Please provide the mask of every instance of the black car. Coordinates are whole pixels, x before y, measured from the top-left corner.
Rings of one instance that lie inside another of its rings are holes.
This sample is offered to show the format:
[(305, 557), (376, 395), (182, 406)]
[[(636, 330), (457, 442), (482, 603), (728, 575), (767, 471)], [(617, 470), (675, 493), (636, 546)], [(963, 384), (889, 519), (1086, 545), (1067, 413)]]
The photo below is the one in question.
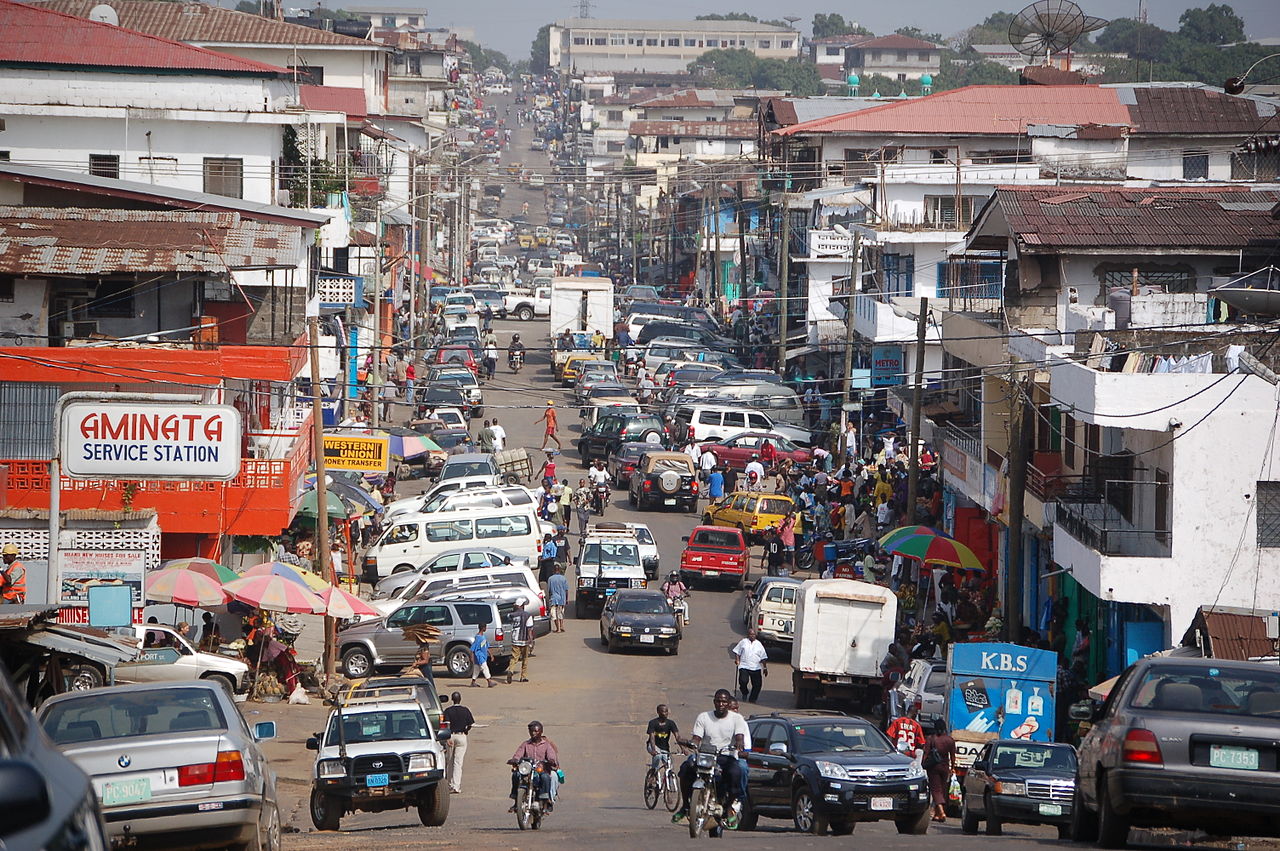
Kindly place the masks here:
[(848, 835), (857, 822), (893, 819), (900, 834), (926, 834), (932, 814), (928, 782), (924, 772), (911, 758), (898, 753), (891, 742), (872, 722), (835, 712), (793, 710), (749, 717), (748, 724), (751, 734), (750, 750), (746, 755), (748, 770), (748, 800), (740, 821), (740, 829), (754, 830), (760, 817), (792, 819), (797, 829), (806, 833)]
[(584, 466), (597, 458), (606, 459), (617, 450), (623, 443), (637, 441), (652, 445), (654, 449), (669, 447), (671, 437), (661, 418), (654, 414), (635, 414), (601, 416), (594, 425), (583, 431), (578, 443), (579, 454)]
[(964, 833), (976, 834), (980, 820), (985, 820), (987, 835), (1001, 835), (1003, 823), (1048, 824), (1057, 826), (1059, 838), (1069, 839), (1077, 762), (1075, 748), (1066, 744), (1045, 743), (1016, 739), (1003, 739), (985, 744), (964, 778), (962, 788), (961, 826)]
[(453, 407), (459, 409), (466, 416), (470, 415), (471, 404), (465, 392), (458, 385), (441, 382), (429, 385), (418, 392), (419, 404), (428, 408), (436, 408)]
[(1119, 676), (1104, 704), (1085, 701), (1070, 706), (1071, 718), (1094, 724), (1080, 744), (1071, 837), (1078, 841), (1096, 841), (1103, 848), (1125, 847), (1130, 827), (1169, 827), (1240, 836), (1278, 836), (1280, 831), (1280, 671), (1274, 664), (1170, 656), (1139, 660)]
[(677, 655), (682, 635), (678, 619), (666, 597), (660, 590), (638, 589), (620, 589), (608, 599), (602, 609), (600, 620), (600, 641), (611, 652), (621, 647), (658, 648), (670, 655)]

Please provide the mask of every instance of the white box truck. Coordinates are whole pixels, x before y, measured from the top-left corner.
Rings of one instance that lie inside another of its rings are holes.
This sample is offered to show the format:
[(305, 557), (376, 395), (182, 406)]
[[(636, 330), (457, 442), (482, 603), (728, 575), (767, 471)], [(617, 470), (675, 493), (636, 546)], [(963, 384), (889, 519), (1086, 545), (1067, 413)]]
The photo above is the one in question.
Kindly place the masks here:
[(550, 335), (553, 340), (559, 337), (564, 331), (593, 333), (597, 330), (601, 331), (608, 340), (613, 338), (613, 285), (611, 279), (603, 277), (554, 277), (551, 284), (550, 307)]
[(870, 583), (847, 579), (805, 580), (798, 595), (792, 651), (793, 691), (797, 708), (812, 708), (817, 699), (826, 699), (849, 703), (859, 711), (869, 711), (882, 701), (882, 678), (880, 664), (895, 636), (897, 598), (890, 589)]

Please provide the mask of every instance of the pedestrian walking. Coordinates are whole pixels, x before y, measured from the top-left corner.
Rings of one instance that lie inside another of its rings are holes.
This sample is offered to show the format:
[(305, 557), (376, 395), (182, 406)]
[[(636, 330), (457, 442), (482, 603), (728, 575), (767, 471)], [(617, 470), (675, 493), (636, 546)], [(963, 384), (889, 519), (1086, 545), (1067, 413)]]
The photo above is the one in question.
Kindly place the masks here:
[(523, 596), (515, 601), (515, 610), (512, 614), (509, 623), (513, 656), (507, 675), (507, 684), (513, 683), (514, 668), (518, 662), (520, 666), (519, 682), (528, 682), (528, 660), (532, 650), (533, 640), (533, 615), (526, 611), (527, 601)]
[(460, 794), (465, 756), (467, 750), (469, 734), (475, 723), (473, 715), (469, 709), (462, 704), (462, 693), (454, 691), (450, 697), (451, 705), (443, 710), (443, 717), (448, 722), (451, 735), (446, 745), (446, 758), (447, 774), (451, 794)]
[(578, 522), (578, 533), (580, 537), (586, 534), (591, 514), (592, 492), (587, 486), (586, 479), (580, 479), (579, 484), (572, 497), (573, 506)]
[(547, 533), (543, 536), (538, 563), (538, 582), (543, 583), (548, 582), (555, 568), (556, 559), (558, 548), (551, 533)]
[(477, 436), (477, 447), (481, 453), (493, 453), (495, 450), (496, 437), (489, 421), (484, 419), (482, 427)]
[(490, 644), (487, 632), (487, 624), (481, 622), (477, 627), (477, 633), (469, 647), (473, 658), (472, 674), (470, 686), (478, 687), (478, 678), (483, 677), (490, 688), (496, 685), (490, 674), (490, 669), (488, 664), (490, 656)]
[(917, 719), (920, 705), (917, 700), (906, 707), (904, 715), (894, 719), (886, 729), (886, 734), (895, 745), (897, 751), (910, 757), (918, 763), (921, 761), (925, 739), (923, 728)]
[(749, 628), (746, 637), (740, 640), (730, 651), (730, 656), (734, 659), (738, 674), (738, 688), (744, 701), (756, 702), (762, 687), (762, 678), (767, 675), (767, 651), (757, 637), (757, 631), (753, 628)]
[(565, 574), (565, 569), (563, 565), (557, 565), (554, 572), (548, 581), (547, 595), (550, 608), (551, 632), (565, 633), (564, 622), (564, 614), (568, 598), (568, 584)]
[(494, 452), (500, 452), (504, 451), (507, 437), (505, 430), (499, 423), (498, 417), (493, 417), (490, 427), (495, 437), (494, 446)]
[(562, 480), (559, 498), (559, 522), (567, 528), (571, 518), (572, 502), (575, 491), (570, 485), (568, 478)]
[(946, 807), (951, 776), (955, 769), (956, 743), (953, 737), (948, 734), (946, 722), (940, 718), (935, 720), (932, 732), (927, 736), (922, 763), (927, 775), (934, 808), (933, 821), (942, 823), (946, 821)]
[(558, 437), (558, 425), (557, 412), (555, 408), (555, 404), (553, 400), (547, 400), (547, 406), (542, 415), (536, 422), (540, 422), (545, 423), (544, 437), (540, 448), (544, 451), (546, 450), (548, 441), (555, 441), (557, 451), (563, 447)]

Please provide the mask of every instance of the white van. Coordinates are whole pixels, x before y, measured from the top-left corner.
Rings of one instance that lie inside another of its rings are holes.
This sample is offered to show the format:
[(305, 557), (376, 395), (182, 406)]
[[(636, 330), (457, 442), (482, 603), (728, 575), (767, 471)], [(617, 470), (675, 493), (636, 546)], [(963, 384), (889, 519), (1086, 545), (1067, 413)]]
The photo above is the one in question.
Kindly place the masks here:
[(694, 441), (698, 443), (726, 438), (745, 432), (767, 432), (777, 434), (801, 445), (809, 446), (812, 438), (810, 432), (782, 423), (775, 422), (770, 416), (762, 412), (741, 407), (732, 407), (715, 404), (692, 404), (678, 404), (673, 413), (675, 419), (688, 426)]
[(393, 518), (381, 536), (367, 551), (364, 561), (364, 578), (372, 583), (391, 574), (398, 568), (413, 568), (440, 553), (474, 543), (495, 546), (534, 563), (539, 556), (543, 530), (535, 514), (535, 507), (530, 505), (483, 509), (465, 508), (458, 511), (439, 511), (428, 514), (411, 514)]
[(535, 505), (536, 499), (532, 491), (520, 485), (497, 487), (480, 485), (457, 488), (451, 487), (452, 480), (443, 483), (426, 494), (394, 501), (385, 507), (384, 521), (397, 519), (403, 515), (478, 508), (480, 509)]
[(394, 611), (406, 602), (419, 597), (432, 596), (452, 590), (463, 591), (470, 587), (487, 587), (500, 583), (504, 583), (529, 589), (529, 599), (538, 603), (532, 610), (539, 611), (544, 604), (545, 593), (540, 589), (536, 578), (530, 567), (519, 565), (500, 565), (491, 567), (472, 568), (427, 574), (416, 574), (407, 582), (384, 597), (376, 595), (369, 603), (384, 616)]

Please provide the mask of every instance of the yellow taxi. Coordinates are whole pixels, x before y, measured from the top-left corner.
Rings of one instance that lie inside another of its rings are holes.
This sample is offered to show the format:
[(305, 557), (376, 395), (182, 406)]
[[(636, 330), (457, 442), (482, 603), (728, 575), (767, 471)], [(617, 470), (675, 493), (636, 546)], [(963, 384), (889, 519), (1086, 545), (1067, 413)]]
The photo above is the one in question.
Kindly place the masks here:
[(795, 505), (791, 498), (783, 494), (735, 491), (708, 507), (703, 516), (702, 524), (739, 528), (750, 543), (762, 539), (766, 528), (780, 526), (785, 515), (793, 510)]
[(537, 246), (546, 246), (550, 244), (553, 237), (553, 233), (549, 227), (545, 226), (536, 226), (534, 230), (534, 235)]
[(577, 379), (582, 363), (599, 359), (598, 353), (588, 351), (569, 355), (562, 364), (559, 380), (566, 386), (573, 386)]
[(532, 249), (535, 245), (536, 241), (534, 236), (530, 233), (520, 233), (517, 238), (519, 249)]

